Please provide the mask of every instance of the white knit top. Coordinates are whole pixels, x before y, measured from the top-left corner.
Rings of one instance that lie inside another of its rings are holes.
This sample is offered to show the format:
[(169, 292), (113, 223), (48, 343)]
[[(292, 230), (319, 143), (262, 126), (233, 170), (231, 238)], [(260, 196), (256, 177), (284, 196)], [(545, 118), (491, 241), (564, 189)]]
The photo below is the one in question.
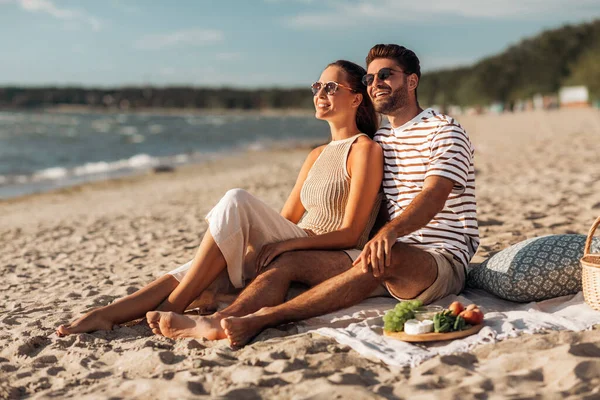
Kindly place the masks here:
[[(301, 190), (300, 197), (306, 212), (298, 226), (303, 229), (308, 230), (316, 234), (322, 234), (331, 232), (341, 228), (350, 190), (350, 177), (346, 169), (348, 155), (351, 147), (358, 137), (367, 135), (361, 133), (349, 138), (330, 142), (323, 150), (311, 168)], [(382, 196), (378, 195), (367, 224), (361, 235), (356, 247), (361, 249), (367, 242), (369, 233), (373, 226), (378, 213)]]

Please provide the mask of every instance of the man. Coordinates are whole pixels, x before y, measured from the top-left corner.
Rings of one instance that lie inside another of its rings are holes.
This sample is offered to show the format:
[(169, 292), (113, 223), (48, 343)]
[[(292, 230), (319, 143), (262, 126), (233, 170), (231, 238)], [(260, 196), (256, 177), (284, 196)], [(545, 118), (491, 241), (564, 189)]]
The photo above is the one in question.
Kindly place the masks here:
[[(457, 294), (464, 288), (467, 263), (476, 252), (479, 242), (476, 214), (473, 149), (467, 134), (453, 118), (420, 108), (417, 99), (417, 90), (421, 74), (419, 61), (415, 53), (401, 46), (380, 44), (373, 47), (366, 58), (367, 74), (363, 79), (376, 110), (387, 117), (389, 124), (378, 131), (374, 138), (384, 149), (384, 173), (383, 188), (386, 199), (383, 211), (389, 212), (389, 221), (367, 244), (354, 261), (341, 251), (308, 251), (285, 253), (278, 258), (244, 290), (231, 306), (208, 317), (190, 317), (171, 313), (149, 312), (146, 317), (154, 332), (170, 337), (203, 337), (211, 339), (228, 338), (233, 346), (243, 346), (264, 328), (321, 315), (356, 304), (374, 293), (383, 285), (391, 295), (398, 299), (420, 299), (426, 304), (451, 294)], [(305, 283), (312, 288), (287, 302), (283, 301), (292, 281)]]

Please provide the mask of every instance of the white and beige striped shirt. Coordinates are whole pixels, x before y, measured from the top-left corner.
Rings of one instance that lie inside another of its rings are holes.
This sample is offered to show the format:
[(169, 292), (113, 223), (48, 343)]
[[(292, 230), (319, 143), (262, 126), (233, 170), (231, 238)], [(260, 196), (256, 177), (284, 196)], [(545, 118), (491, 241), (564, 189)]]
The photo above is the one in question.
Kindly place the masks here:
[(421, 191), (426, 178), (434, 175), (446, 177), (454, 182), (454, 187), (443, 209), (424, 227), (396, 240), (425, 249), (438, 249), (448, 257), (459, 261), (466, 267), (479, 246), (479, 236), (476, 210), (475, 187), (475, 178), (473, 162), (474, 149), (466, 132), (453, 118), (436, 112), (431, 109), (427, 109), (399, 128), (391, 128), (389, 124), (379, 129), (374, 138), (384, 149), (384, 174), (383, 187), (386, 198), (386, 204), (391, 219), (398, 217)]

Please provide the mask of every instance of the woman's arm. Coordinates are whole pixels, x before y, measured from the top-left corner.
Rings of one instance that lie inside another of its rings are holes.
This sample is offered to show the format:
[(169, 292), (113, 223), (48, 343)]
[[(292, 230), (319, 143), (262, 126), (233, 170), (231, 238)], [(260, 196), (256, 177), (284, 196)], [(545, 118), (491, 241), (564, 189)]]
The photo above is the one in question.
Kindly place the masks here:
[(285, 218), (294, 223), (297, 224), (305, 213), (305, 210), (300, 199), (300, 192), (308, 174), (314, 163), (325, 147), (327, 145), (323, 145), (312, 150), (307, 157), (301, 169), (296, 182), (280, 214)]
[(258, 268), (268, 264), (277, 256), (286, 251), (306, 249), (345, 249), (355, 247), (367, 224), (379, 192), (383, 175), (383, 151), (377, 143), (365, 138), (360, 138), (352, 147), (348, 159), (348, 171), (351, 177), (349, 198), (345, 210), (342, 226), (338, 230), (324, 234), (288, 240), (270, 245), (264, 246), (257, 260)]

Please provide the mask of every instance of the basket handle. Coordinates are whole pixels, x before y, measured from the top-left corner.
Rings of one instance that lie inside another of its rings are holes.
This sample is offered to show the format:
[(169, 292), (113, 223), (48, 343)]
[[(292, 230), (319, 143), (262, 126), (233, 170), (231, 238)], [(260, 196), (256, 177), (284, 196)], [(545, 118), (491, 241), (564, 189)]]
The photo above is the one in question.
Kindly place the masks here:
[(590, 255), (590, 251), (593, 237), (596, 230), (600, 224), (600, 217), (598, 217), (592, 226), (588, 234), (584, 249), (584, 256)]

